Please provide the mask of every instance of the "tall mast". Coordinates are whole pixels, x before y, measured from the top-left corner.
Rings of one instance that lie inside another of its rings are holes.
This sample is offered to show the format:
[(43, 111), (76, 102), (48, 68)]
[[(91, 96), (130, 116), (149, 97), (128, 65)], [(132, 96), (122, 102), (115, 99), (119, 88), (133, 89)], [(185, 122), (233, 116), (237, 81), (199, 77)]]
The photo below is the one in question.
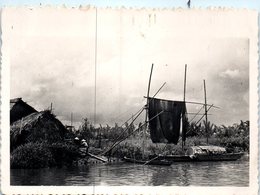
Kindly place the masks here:
[(204, 91), (205, 105), (204, 104), (205, 110), (205, 129), (206, 133), (207, 143), (208, 145), (208, 127), (207, 112), (207, 105), (206, 90), (206, 85), (205, 80), (203, 80), (204, 84)]
[(52, 113), (53, 105), (52, 107), (52, 103), (51, 101), (50, 113)]
[[(187, 68), (187, 64), (185, 64), (185, 68), (184, 81), (184, 96), (183, 100), (185, 103), (186, 93), (186, 78)], [(183, 150), (185, 145), (185, 142), (182, 138), (182, 150)], [(185, 124), (182, 124), (182, 137), (184, 136), (183, 133), (183, 125)], [(183, 118), (182, 119), (183, 121)]]
[(151, 70), (149, 80), (147, 94), (147, 102), (146, 109), (145, 124), (146, 124), (144, 129), (143, 132), (143, 147), (142, 145), (143, 149), (142, 147), (143, 150), (142, 155), (142, 159), (144, 159), (144, 155), (145, 141), (146, 135), (145, 133), (148, 128), (148, 123), (147, 125), (148, 121), (148, 114), (149, 102), (149, 98), (150, 88), (152, 73), (153, 69), (153, 65), (152, 63)]
[(187, 64), (185, 64), (185, 69), (184, 82), (184, 99), (183, 99), (185, 103), (186, 91), (186, 76), (187, 68)]
[(73, 113), (71, 113), (71, 129), (73, 125)]
[(98, 31), (97, 26), (97, 18), (98, 20), (97, 16), (98, 17), (97, 13), (98, 15), (97, 11), (97, 7), (96, 6), (95, 15), (95, 24), (96, 22), (95, 27), (95, 73), (94, 80), (95, 84), (94, 91), (94, 126), (96, 123), (96, 108), (97, 104), (96, 100), (97, 96), (97, 29)]

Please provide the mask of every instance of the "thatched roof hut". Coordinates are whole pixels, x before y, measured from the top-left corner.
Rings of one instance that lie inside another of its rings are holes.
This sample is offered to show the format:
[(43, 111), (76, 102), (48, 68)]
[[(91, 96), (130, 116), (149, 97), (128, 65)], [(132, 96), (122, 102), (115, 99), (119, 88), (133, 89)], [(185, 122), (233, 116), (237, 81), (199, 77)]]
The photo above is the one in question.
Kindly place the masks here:
[(46, 141), (50, 143), (61, 141), (64, 139), (64, 136), (67, 131), (66, 129), (60, 121), (48, 110), (47, 111), (35, 112), (15, 122), (11, 125), (10, 137), (11, 145), (11, 149), (13, 149), (22, 144), (29, 142)]
[(36, 110), (32, 107), (22, 100), (22, 98), (15, 98), (10, 100), (10, 124), (11, 124), (16, 121), (20, 119), (33, 113), (37, 112), (37, 110)]

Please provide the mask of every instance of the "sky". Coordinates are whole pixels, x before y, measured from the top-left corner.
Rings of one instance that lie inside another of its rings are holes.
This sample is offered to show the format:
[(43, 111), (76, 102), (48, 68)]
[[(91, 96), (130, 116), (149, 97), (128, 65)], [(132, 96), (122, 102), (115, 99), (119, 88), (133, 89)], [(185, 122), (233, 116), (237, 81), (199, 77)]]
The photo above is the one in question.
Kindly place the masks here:
[[(96, 9), (87, 7), (80, 10), (73, 9), (67, 10), (62, 8), (58, 11), (50, 8), (42, 9), (14, 9), (4, 13), (7, 20), (6, 27), (10, 37), (10, 55), (11, 75), (10, 88), (11, 98), (20, 97), (38, 110), (43, 110), (49, 108), (52, 102), (55, 115), (65, 124), (70, 124), (71, 113), (73, 113), (73, 124), (77, 126), (81, 123), (82, 119), (86, 117), (96, 124), (122, 124), (144, 105), (151, 65), (154, 64), (151, 86), (151, 97), (165, 81), (165, 86), (156, 97), (174, 100), (183, 100), (184, 65), (188, 65), (186, 100), (191, 101), (204, 102), (203, 79), (206, 80), (208, 103), (216, 105), (222, 109), (211, 109), (209, 120), (218, 125), (231, 125), (240, 121), (249, 119), (249, 39), (243, 33), (242, 28), (247, 26), (246, 18), (241, 20), (234, 20), (235, 16), (228, 12), (219, 13), (213, 11), (209, 16), (208, 11), (203, 11), (199, 14), (188, 11), (168, 10), (132, 10), (122, 9), (106, 10), (101, 8), (97, 10), (97, 27), (96, 23)], [(201, 106), (187, 105), (188, 112), (193, 113), (199, 110)], [(95, 110), (95, 74), (96, 76), (96, 115)], [(95, 53), (95, 38), (97, 38), (97, 52)], [(143, 114), (137, 122), (145, 120)], [(95, 67), (95, 54), (97, 59)], [(242, 31), (241, 36), (237, 31)]]

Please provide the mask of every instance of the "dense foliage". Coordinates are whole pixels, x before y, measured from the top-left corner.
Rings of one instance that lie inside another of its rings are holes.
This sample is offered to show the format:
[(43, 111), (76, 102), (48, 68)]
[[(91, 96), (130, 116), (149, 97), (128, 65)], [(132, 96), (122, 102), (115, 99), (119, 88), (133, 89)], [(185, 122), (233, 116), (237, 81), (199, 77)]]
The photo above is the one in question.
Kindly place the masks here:
[[(72, 141), (76, 136), (81, 139), (86, 139), (90, 147), (90, 152), (99, 153), (111, 147), (116, 142), (123, 140), (119, 144), (115, 146), (110, 154), (115, 157), (121, 158), (125, 156), (136, 158), (140, 158), (143, 154), (146, 156), (156, 154), (184, 154), (180, 142), (176, 145), (170, 144), (154, 144), (149, 137), (149, 134), (146, 130), (146, 140), (144, 142), (142, 137), (145, 126), (141, 123), (137, 125), (127, 123), (121, 126), (115, 124), (112, 128), (108, 125), (104, 126), (94, 127), (87, 118), (83, 120), (82, 124), (77, 131), (69, 131), (65, 138)], [(36, 141), (23, 144), (13, 150), (11, 154), (11, 168), (38, 168), (45, 167), (71, 165), (79, 156), (77, 147), (71, 142), (64, 141), (62, 142), (38, 142)], [(190, 123), (187, 131), (186, 148), (190, 146), (199, 145), (206, 145), (206, 126), (207, 128), (209, 144), (212, 145), (222, 146), (226, 148), (228, 152), (249, 152), (249, 121), (240, 121), (240, 123), (229, 126), (217, 126), (211, 123), (203, 124)], [(143, 142), (146, 149), (143, 152)]]
[(44, 143), (34, 143), (30, 142), (30, 143), (25, 144), (18, 147), (11, 153), (11, 168), (39, 168), (51, 166), (54, 162), (53, 157), (50, 150), (46, 146)]
[[(117, 157), (130, 156), (136, 155), (135, 157), (142, 155), (142, 143), (143, 145), (142, 136), (142, 129), (138, 127), (143, 127), (142, 124), (137, 125), (133, 125), (133, 123), (127, 124), (122, 125), (124, 126), (119, 126), (116, 124), (111, 128), (108, 124), (105, 128), (100, 125), (100, 127), (96, 128), (85, 118), (82, 125), (79, 129), (77, 133), (78, 136), (84, 138), (88, 137), (88, 143), (90, 143), (90, 146), (97, 147), (101, 149), (105, 149), (112, 145), (116, 140), (126, 139), (116, 147), (112, 150), (112, 155)], [(241, 151), (245, 152), (249, 152), (249, 121), (242, 121), (241, 120), (239, 124), (235, 124), (231, 126), (218, 126), (213, 124), (209, 122), (206, 124), (204, 120), (202, 123), (197, 124), (194, 122), (189, 124), (187, 132), (186, 147), (197, 145), (206, 145), (206, 136), (208, 133), (209, 140), (209, 144), (212, 145), (222, 146), (226, 148), (228, 152), (237, 152)], [(156, 144), (152, 143), (149, 137), (149, 133), (146, 131), (146, 146), (145, 151), (147, 155), (154, 154), (179, 154), (183, 153), (182, 149), (180, 144), (176, 145), (170, 144)], [(206, 130), (206, 126), (207, 128), (207, 133)]]
[(11, 153), (11, 168), (39, 168), (57, 166), (64, 166), (64, 165), (68, 166), (72, 165), (73, 161), (77, 159), (78, 155), (78, 152), (76, 147), (70, 144), (60, 143), (55, 143), (51, 144), (44, 142), (31, 142), (26, 144), (25, 144), (18, 147)]

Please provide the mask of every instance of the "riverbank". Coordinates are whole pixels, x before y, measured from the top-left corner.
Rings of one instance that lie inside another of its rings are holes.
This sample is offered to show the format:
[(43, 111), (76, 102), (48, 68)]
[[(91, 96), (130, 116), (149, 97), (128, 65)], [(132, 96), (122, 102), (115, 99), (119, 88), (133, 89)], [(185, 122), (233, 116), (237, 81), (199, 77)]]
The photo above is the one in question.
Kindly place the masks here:
[[(89, 152), (97, 155), (101, 154), (112, 146), (116, 141), (121, 140), (121, 142), (111, 150), (111, 152), (106, 154), (107, 156), (118, 159), (122, 159), (124, 156), (137, 159), (141, 158), (144, 153), (145, 158), (151, 155), (179, 155), (184, 154), (186, 149), (191, 146), (212, 145), (224, 147), (228, 153), (244, 152), (244, 153), (249, 154), (249, 121), (243, 122), (242, 120), (239, 125), (235, 124), (232, 126), (227, 127), (223, 126), (219, 127), (216, 126), (210, 130), (210, 133), (208, 139), (208, 144), (204, 135), (203, 128), (189, 127), (191, 133), (187, 134), (186, 143), (183, 151), (182, 149), (181, 142), (176, 145), (172, 144), (158, 143), (159, 144), (152, 143), (148, 133), (146, 133), (146, 139), (143, 141), (141, 128), (136, 134), (131, 133), (135, 131), (136, 127), (133, 125), (122, 127), (115, 125), (115, 127), (95, 128), (85, 120), (80, 128), (76, 132), (70, 131), (66, 133), (66, 139), (58, 140), (54, 142), (44, 141), (33, 141), (26, 143), (22, 143), (11, 151), (11, 156), (10, 160), (11, 168), (30, 168), (57, 167), (76, 165), (81, 160), (84, 164), (88, 164), (88, 158), (84, 158), (80, 155), (80, 151), (73, 141), (75, 137), (87, 140), (89, 147)], [(35, 136), (33, 140), (37, 140)]]
[[(123, 158), (124, 156), (136, 158), (137, 159), (142, 157), (143, 151), (145, 156), (154, 155), (181, 155), (185, 153), (186, 149), (192, 146), (203, 145), (207, 145), (206, 137), (200, 137), (187, 137), (185, 146), (183, 151), (182, 149), (181, 142), (176, 145), (172, 144), (157, 143), (157, 144), (153, 143), (149, 138), (144, 141), (144, 151), (143, 149), (143, 140), (140, 138), (138, 139), (134, 137), (129, 138), (123, 141), (117, 146), (112, 150), (111, 155), (112, 157)], [(213, 136), (209, 138), (209, 145), (221, 146), (226, 148), (227, 152), (232, 153), (243, 152), (249, 154), (249, 140), (237, 137), (223, 138), (219, 138)], [(104, 150), (113, 144), (111, 141), (101, 140), (101, 150)], [(95, 146), (97, 143), (92, 139), (92, 142)], [(93, 148), (93, 152), (95, 152), (97, 148)], [(99, 142), (98, 139), (96, 142)]]

